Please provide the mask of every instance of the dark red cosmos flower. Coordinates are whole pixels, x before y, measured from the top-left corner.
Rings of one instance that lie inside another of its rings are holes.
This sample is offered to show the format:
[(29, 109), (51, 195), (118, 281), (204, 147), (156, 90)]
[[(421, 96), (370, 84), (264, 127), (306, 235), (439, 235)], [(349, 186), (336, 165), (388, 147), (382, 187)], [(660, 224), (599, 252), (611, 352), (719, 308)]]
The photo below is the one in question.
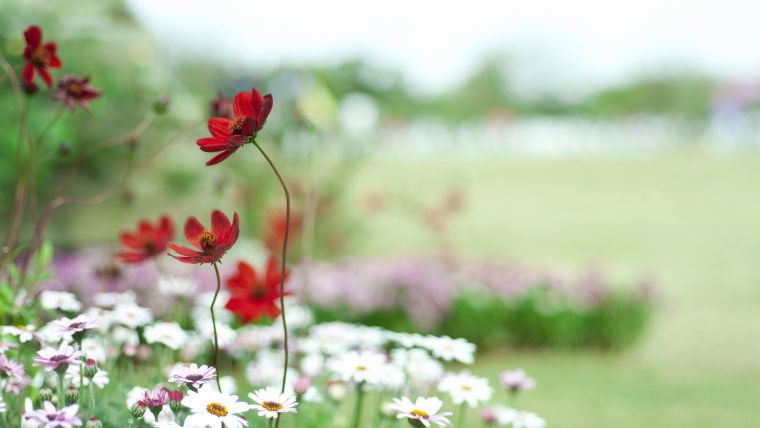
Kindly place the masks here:
[[(274, 320), (282, 311), (276, 303), (280, 297), (280, 273), (278, 269), (278, 264), (275, 258), (270, 257), (266, 265), (266, 269), (263, 277), (259, 277), (256, 270), (249, 264), (245, 262), (239, 262), (236, 274), (227, 280), (227, 287), (231, 294), (231, 298), (224, 307), (234, 313), (244, 322), (254, 322), (265, 315)], [(286, 271), (286, 280), (288, 275)]]
[(61, 67), (61, 62), (56, 53), (56, 46), (55, 42), (42, 43), (42, 30), (37, 26), (30, 26), (24, 33), (26, 44), (23, 54), (26, 64), (22, 72), (22, 81), (28, 85), (34, 80), (36, 69), (49, 88), (52, 86), (52, 78), (47, 69), (52, 68), (56, 69)]
[(136, 232), (122, 232), (120, 239), (122, 244), (126, 249), (116, 255), (122, 261), (128, 263), (139, 263), (163, 253), (166, 249), (168, 244), (174, 237), (174, 227), (172, 221), (166, 216), (162, 216), (156, 224), (154, 225), (146, 220), (141, 220), (138, 224)]
[(271, 94), (263, 96), (254, 87), (251, 92), (241, 92), (236, 95), (233, 102), (233, 118), (215, 117), (208, 119), (208, 129), (213, 136), (197, 140), (197, 145), (205, 152), (221, 152), (206, 162), (207, 167), (223, 161), (244, 144), (252, 141), (263, 127), (268, 116), (272, 109), (273, 101)]
[[(286, 227), (286, 212), (283, 207), (282, 209), (271, 211), (265, 221), (265, 230), (263, 236), (263, 243), (270, 253), (277, 254), (281, 253)], [(301, 218), (295, 213), (291, 213), (289, 228), (289, 239), (291, 243), (295, 240), (301, 228)]]
[(100, 91), (89, 85), (90, 76), (78, 77), (74, 75), (66, 75), (61, 77), (58, 84), (58, 89), (54, 97), (55, 100), (60, 101), (62, 100), (70, 111), (74, 110), (76, 104), (79, 104), (84, 110), (89, 111), (89, 100), (94, 99), (100, 96)]
[(210, 111), (212, 116), (216, 117), (220, 117), (227, 118), (231, 117), (233, 113), (232, 108), (232, 100), (226, 97), (219, 91), (217, 94), (216, 98), (213, 99), (210, 104)]
[(193, 264), (217, 263), (222, 257), (234, 244), (237, 240), (239, 235), (239, 218), (236, 212), (231, 223), (226, 215), (220, 211), (216, 210), (212, 213), (211, 220), (212, 225), (210, 230), (205, 228), (196, 217), (188, 218), (184, 228), (184, 233), (187, 240), (190, 244), (201, 251), (197, 251), (187, 247), (169, 243), (168, 247), (179, 255), (168, 254), (181, 262)]

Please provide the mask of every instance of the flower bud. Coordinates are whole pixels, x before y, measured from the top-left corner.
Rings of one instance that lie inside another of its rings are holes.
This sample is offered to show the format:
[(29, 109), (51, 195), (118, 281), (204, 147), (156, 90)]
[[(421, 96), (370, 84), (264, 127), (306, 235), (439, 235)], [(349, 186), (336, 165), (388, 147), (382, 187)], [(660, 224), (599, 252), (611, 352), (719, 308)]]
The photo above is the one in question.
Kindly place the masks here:
[(297, 395), (301, 395), (305, 394), (311, 385), (311, 381), (308, 377), (302, 376), (296, 380), (293, 386), (294, 391)]
[(154, 112), (158, 115), (165, 114), (168, 109), (171, 100), (169, 96), (165, 94), (162, 94), (157, 97), (154, 102), (152, 107)]
[(52, 389), (45, 387), (44, 387), (39, 390), (39, 398), (41, 402), (43, 402), (52, 401), (54, 393), (53, 393)]
[(481, 413), (481, 418), (483, 422), (487, 425), (491, 425), (497, 423), (498, 419), (497, 415), (496, 414), (493, 410), (489, 409), (484, 409)]
[(91, 379), (95, 376), (98, 371), (98, 369), (97, 364), (95, 360), (91, 358), (88, 358), (85, 363), (83, 371), (85, 377)]
[(72, 386), (70, 386), (70, 387), (66, 389), (64, 397), (65, 399), (65, 405), (68, 406), (75, 404), (79, 401), (79, 393), (78, 389)]
[(133, 418), (138, 419), (142, 417), (145, 413), (146, 409), (143, 403), (139, 402), (138, 402), (130, 408), (130, 413)]
[(86, 428), (102, 428), (103, 424), (96, 418), (91, 418), (86, 422), (85, 427)]
[(169, 400), (169, 404), (172, 411), (176, 413), (181, 409), (181, 402), (184, 397), (183, 393), (178, 390), (172, 390), (168, 392)]
[(71, 152), (71, 148), (69, 144), (65, 142), (61, 142), (58, 147), (58, 155), (62, 157), (67, 157), (69, 156)]
[(29, 83), (23, 83), (23, 88), (22, 88), (25, 93), (29, 95), (33, 95), (38, 92), (39, 88), (37, 84), (35, 82), (31, 82)]

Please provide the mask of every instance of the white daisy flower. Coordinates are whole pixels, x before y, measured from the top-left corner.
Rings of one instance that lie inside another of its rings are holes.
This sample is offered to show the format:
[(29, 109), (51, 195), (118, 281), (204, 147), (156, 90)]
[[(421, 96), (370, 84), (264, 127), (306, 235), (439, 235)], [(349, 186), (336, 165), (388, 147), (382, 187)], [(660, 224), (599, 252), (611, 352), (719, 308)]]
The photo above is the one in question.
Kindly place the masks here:
[(94, 299), (95, 306), (96, 305), (103, 308), (111, 308), (121, 304), (135, 304), (137, 299), (136, 294), (130, 290), (129, 291), (117, 292), (102, 292), (95, 294)]
[(168, 296), (185, 297), (190, 297), (195, 295), (198, 287), (196, 282), (188, 278), (184, 278), (172, 276), (167, 276), (165, 277), (161, 277), (158, 282), (158, 288), (160, 293)]
[(513, 428), (544, 428), (548, 425), (545, 420), (536, 414), (531, 412), (521, 411), (512, 408), (501, 406), (497, 406), (490, 409), (495, 413), (498, 424), (504, 426), (509, 426)]
[[(80, 386), (80, 370), (79, 366), (68, 366), (65, 377), (74, 387), (79, 388)], [(99, 368), (92, 380), (94, 385), (100, 389), (103, 389), (110, 381), (108, 374), (105, 370)], [(86, 377), (83, 377), (84, 385), (87, 386), (90, 384), (90, 379)]]
[(408, 379), (408, 383), (412, 386), (422, 388), (438, 382), (444, 374), (444, 367), (440, 362), (432, 357), (426, 350), (417, 348), (406, 349), (402, 348), (396, 348), (391, 353), (392, 363), (406, 373)]
[(458, 405), (465, 402), (471, 407), (476, 407), (478, 404), (486, 402), (491, 398), (493, 391), (489, 385), (487, 379), (475, 376), (466, 371), (449, 374), (443, 377), (438, 387), (440, 391), (449, 393), (453, 403)]
[(207, 384), (197, 391), (189, 391), (187, 396), (182, 400), (182, 405), (189, 408), (191, 413), (186, 419), (184, 425), (187, 427), (191, 427), (234, 428), (248, 427), (248, 425), (245, 419), (237, 415), (245, 412), (249, 410), (249, 404), (238, 401), (238, 397), (216, 391), (213, 387)]
[(21, 343), (25, 343), (30, 341), (35, 338), (35, 332), (36, 326), (29, 324), (31, 325), (7, 326), (3, 326), (1, 330), (2, 334), (9, 334), (18, 338)]
[(453, 339), (447, 336), (440, 337), (430, 336), (426, 336), (423, 342), (423, 346), (431, 352), (435, 357), (440, 358), (446, 361), (457, 361), (466, 364), (472, 364), (474, 361), (474, 357), (476, 346), (462, 338)]
[(273, 387), (267, 387), (256, 391), (255, 393), (249, 393), (249, 398), (255, 402), (250, 408), (258, 411), (258, 415), (268, 418), (278, 418), (278, 414), (290, 412), (296, 413), (297, 402), (295, 396), (291, 393), (280, 393), (279, 390)]
[(328, 368), (341, 380), (346, 382), (351, 381), (359, 383), (378, 384), (381, 380), (384, 373), (383, 369), (386, 364), (386, 359), (384, 355), (375, 352), (365, 351), (359, 353), (355, 351), (351, 351), (334, 358), (328, 362)]
[(81, 311), (82, 305), (74, 294), (67, 292), (45, 290), (40, 295), (40, 303), (43, 308), (49, 310), (59, 310), (73, 312)]
[(139, 335), (132, 329), (122, 326), (118, 326), (113, 328), (113, 329), (108, 337), (114, 344), (121, 345), (139, 345)]
[[(216, 324), (218, 341), (220, 349), (224, 349), (227, 348), (235, 342), (237, 334), (235, 330), (229, 325), (225, 323), (217, 321)], [(214, 332), (212, 319), (208, 317), (201, 320), (195, 320), (196, 328), (202, 337), (213, 337)]]
[(106, 362), (106, 351), (105, 347), (100, 344), (96, 339), (90, 338), (86, 338), (82, 341), (81, 348), (82, 352), (89, 358), (91, 358), (98, 362), (102, 364)]
[(399, 419), (407, 418), (411, 425), (429, 427), (433, 423), (442, 427), (450, 425), (448, 417), (453, 414), (449, 412), (438, 413), (442, 406), (443, 402), (436, 397), (418, 397), (414, 403), (407, 397), (393, 399), (394, 403), (389, 407), (398, 412), (396, 416)]
[(153, 320), (153, 316), (150, 310), (139, 306), (133, 303), (120, 303), (114, 307), (113, 311), (109, 315), (109, 317), (114, 324), (121, 324), (133, 329), (148, 324)]
[(146, 342), (150, 344), (155, 343), (160, 343), (172, 349), (177, 350), (185, 344), (188, 338), (187, 334), (176, 322), (158, 322), (146, 327), (144, 331), (144, 335)]

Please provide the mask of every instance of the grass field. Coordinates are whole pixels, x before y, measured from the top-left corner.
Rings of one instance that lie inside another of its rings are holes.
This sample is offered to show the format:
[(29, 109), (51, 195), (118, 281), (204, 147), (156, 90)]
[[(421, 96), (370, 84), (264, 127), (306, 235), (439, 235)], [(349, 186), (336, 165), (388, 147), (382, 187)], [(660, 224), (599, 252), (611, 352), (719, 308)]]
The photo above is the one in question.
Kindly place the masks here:
[[(659, 309), (642, 343), (620, 354), (559, 351), (533, 352), (495, 351), (482, 355), (475, 371), (491, 375), (506, 367), (524, 367), (537, 377), (539, 387), (522, 398), (520, 405), (544, 415), (553, 427), (574, 428), (607, 427), (623, 428), (658, 427), (757, 427), (760, 398), (760, 157), (720, 157), (694, 153), (680, 153), (649, 158), (543, 159), (483, 159), (371, 160), (354, 181), (355, 191), (384, 188), (406, 197), (429, 201), (452, 185), (465, 189), (467, 210), (452, 223), (450, 237), (464, 254), (523, 262), (529, 265), (578, 269), (596, 265), (623, 279), (649, 273), (657, 279), (661, 292)], [(372, 220), (364, 244), (355, 251), (370, 254), (430, 250), (430, 235), (402, 215), (386, 214)]]

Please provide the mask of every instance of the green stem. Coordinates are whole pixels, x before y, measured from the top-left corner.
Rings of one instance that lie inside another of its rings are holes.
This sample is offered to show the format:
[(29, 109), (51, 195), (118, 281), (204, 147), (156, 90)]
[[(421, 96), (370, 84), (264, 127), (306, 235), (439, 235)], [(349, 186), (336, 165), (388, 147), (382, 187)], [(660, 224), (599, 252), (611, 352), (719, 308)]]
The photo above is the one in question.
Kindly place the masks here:
[(220, 380), (221, 374), (219, 364), (219, 348), (217, 331), (214, 308), (221, 286), (221, 282), (220, 275), (217, 263), (212, 263), (215, 271), (217, 284), (216, 289), (211, 305), (210, 310), (212, 319), (214, 338), (214, 366), (216, 370), (216, 379), (217, 387), (221, 393), (221, 389)]
[(364, 383), (360, 382), (357, 386), (357, 394), (354, 411), (353, 417), (352, 428), (358, 428), (361, 420), (362, 412), (362, 408), (364, 396)]
[(90, 414), (91, 418), (95, 418), (95, 392), (93, 379), (91, 377), (89, 386), (90, 392)]
[(65, 406), (64, 380), (64, 371), (57, 369), (58, 379), (57, 391), (58, 393), (58, 406), (59, 410), (64, 408)]
[(466, 409), (466, 404), (464, 401), (460, 406), (459, 413), (457, 418), (457, 422), (456, 427), (459, 428), (463, 428), (464, 426), (464, 417)]
[(284, 357), (283, 371), (281, 389), (281, 393), (285, 393), (285, 387), (287, 376), (289, 361), (288, 331), (286, 319), (286, 311), (284, 298), (285, 294), (284, 286), (286, 270), (286, 264), (287, 248), (290, 224), (290, 197), (288, 189), (280, 173), (270, 158), (257, 142), (254, 139), (253, 143), (265, 159), (275, 174), (283, 190), (286, 201), (286, 211), (285, 228), (281, 258), (280, 287), (280, 302), (281, 316), (284, 338), (283, 337)]

